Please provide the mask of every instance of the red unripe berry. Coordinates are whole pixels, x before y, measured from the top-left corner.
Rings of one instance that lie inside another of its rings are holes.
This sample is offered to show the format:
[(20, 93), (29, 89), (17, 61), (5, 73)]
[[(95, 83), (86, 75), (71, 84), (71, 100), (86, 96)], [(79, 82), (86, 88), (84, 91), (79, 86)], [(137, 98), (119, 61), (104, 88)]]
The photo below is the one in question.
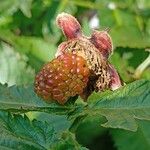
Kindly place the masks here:
[(45, 65), (37, 75), (35, 81), (35, 91), (39, 96), (48, 101), (55, 100), (59, 103), (63, 104), (71, 97), (82, 93), (87, 84), (88, 80), (89, 74), (90, 73), (85, 60), (80, 56), (75, 55), (77, 54), (66, 53), (53, 60)]

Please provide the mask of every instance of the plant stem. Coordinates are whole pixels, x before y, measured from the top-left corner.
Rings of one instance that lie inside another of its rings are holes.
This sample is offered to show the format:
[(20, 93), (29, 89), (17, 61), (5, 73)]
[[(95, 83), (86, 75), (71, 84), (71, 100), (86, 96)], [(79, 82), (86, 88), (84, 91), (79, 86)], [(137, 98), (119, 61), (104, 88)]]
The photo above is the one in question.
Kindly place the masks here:
[(137, 78), (141, 78), (140, 77), (143, 72), (150, 64), (150, 53), (149, 56), (139, 65), (135, 71), (134, 76), (134, 78), (139, 79)]

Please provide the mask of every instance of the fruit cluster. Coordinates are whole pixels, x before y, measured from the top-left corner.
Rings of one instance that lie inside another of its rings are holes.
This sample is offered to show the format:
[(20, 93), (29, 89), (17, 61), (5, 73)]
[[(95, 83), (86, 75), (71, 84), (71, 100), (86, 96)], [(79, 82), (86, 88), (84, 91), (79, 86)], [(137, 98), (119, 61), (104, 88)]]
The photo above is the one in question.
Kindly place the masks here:
[(107, 31), (99, 31), (95, 30), (90, 37), (83, 35), (79, 22), (72, 16), (66, 13), (62, 13), (57, 16), (56, 22), (59, 28), (60, 27), (67, 39), (67, 40), (59, 45), (56, 54), (56, 58), (51, 61), (45, 65), (37, 75), (35, 79), (35, 90), (36, 94), (44, 99), (44, 100), (49, 101), (56, 100), (58, 103), (63, 104), (71, 97), (76, 95), (80, 95), (85, 101), (89, 95), (94, 91), (99, 92), (108, 89), (114, 90), (122, 86), (120, 78), (117, 72), (113, 66), (109, 63), (108, 59), (113, 51), (113, 47), (111, 38)]

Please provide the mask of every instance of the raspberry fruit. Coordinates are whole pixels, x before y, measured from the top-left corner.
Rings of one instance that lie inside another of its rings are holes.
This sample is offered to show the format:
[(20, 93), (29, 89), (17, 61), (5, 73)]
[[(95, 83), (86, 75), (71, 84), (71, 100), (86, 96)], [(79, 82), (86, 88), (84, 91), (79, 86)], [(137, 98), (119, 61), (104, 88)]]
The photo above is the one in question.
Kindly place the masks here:
[(90, 72), (87, 66), (86, 61), (82, 57), (75, 54), (70, 53), (66, 53), (62, 55), (61, 55), (45, 65), (37, 75), (35, 79), (35, 91), (39, 96), (48, 101), (51, 101), (51, 99), (56, 100), (58, 103), (63, 104), (67, 101), (69, 97), (73, 97), (73, 96), (81, 94), (87, 85), (88, 80)]
[(93, 31), (90, 37), (85, 36), (82, 31), (80, 24), (77, 19), (69, 14), (65, 13), (60, 13), (56, 19), (56, 23), (61, 30), (62, 30), (64, 35), (66, 36), (67, 40), (61, 43), (58, 47), (57, 51), (55, 55), (56, 58), (44, 66), (41, 71), (37, 75), (35, 81), (35, 92), (44, 99), (48, 101), (53, 99), (59, 102), (57, 103), (64, 104), (68, 99), (68, 98), (76, 95), (80, 95), (86, 101), (88, 97), (93, 91), (100, 92), (109, 89), (114, 90), (120, 88), (122, 85), (122, 83), (116, 69), (110, 64), (108, 59), (113, 52), (113, 44), (111, 38), (109, 34), (106, 30), (102, 31), (96, 31), (98, 30)]

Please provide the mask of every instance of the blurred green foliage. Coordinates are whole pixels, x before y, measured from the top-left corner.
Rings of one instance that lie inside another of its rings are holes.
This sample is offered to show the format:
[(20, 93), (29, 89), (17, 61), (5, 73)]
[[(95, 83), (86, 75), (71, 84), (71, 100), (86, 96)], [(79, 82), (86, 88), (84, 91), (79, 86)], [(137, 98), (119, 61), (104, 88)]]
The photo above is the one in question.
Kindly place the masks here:
[[(111, 56), (110, 61), (115, 66), (124, 82), (128, 83), (138, 79), (150, 79), (150, 68), (147, 63), (146, 67), (138, 77), (134, 75), (137, 67), (145, 61), (149, 54), (146, 50), (150, 48), (150, 0), (0, 0), (0, 83), (6, 83), (10, 86), (13, 85), (32, 84), (34, 81), (34, 77), (44, 63), (53, 59), (58, 45), (65, 39), (60, 30), (56, 27), (55, 20), (56, 16), (63, 11), (71, 14), (78, 18), (86, 35), (90, 35), (92, 30), (89, 23), (96, 14), (99, 24), (96, 29), (102, 30), (108, 28), (110, 29), (110, 33), (114, 44), (114, 54)], [(150, 130), (149, 122), (140, 122), (140, 126), (138, 132), (134, 133), (126, 131), (114, 129), (112, 130), (107, 129), (107, 130), (100, 126), (102, 121), (95, 117), (94, 116), (91, 120), (89, 116), (88, 119), (80, 124), (76, 132), (76, 136), (79, 143), (86, 147), (90, 147), (90, 149), (97, 150), (101, 147), (101, 149), (114, 149), (123, 150), (127, 147), (132, 150), (150, 150), (150, 134), (146, 131)], [(63, 141), (60, 141), (58, 149), (67, 149), (67, 145), (71, 145), (69, 149), (84, 149), (75, 141), (75, 137), (70, 133), (64, 132), (65, 136), (68, 133), (68, 137), (65, 137)], [(45, 120), (53, 120), (49, 124), (53, 123), (55, 127), (59, 123), (61, 128), (62, 122), (66, 122), (67, 126), (62, 130), (68, 130), (70, 124), (65, 117), (59, 116), (51, 117), (45, 116)], [(33, 114), (28, 117), (31, 118), (38, 118), (39, 120), (43, 120), (43, 114), (37, 115)], [(101, 144), (93, 144), (95, 138), (100, 137), (96, 140)], [(42, 148), (33, 144), (33, 148)], [(102, 141), (107, 141), (105, 147)], [(102, 136), (107, 140), (100, 140)], [(43, 147), (47, 148), (46, 143)], [(96, 128), (94, 132), (89, 132), (95, 129)], [(53, 145), (55, 150), (57, 148)]]

